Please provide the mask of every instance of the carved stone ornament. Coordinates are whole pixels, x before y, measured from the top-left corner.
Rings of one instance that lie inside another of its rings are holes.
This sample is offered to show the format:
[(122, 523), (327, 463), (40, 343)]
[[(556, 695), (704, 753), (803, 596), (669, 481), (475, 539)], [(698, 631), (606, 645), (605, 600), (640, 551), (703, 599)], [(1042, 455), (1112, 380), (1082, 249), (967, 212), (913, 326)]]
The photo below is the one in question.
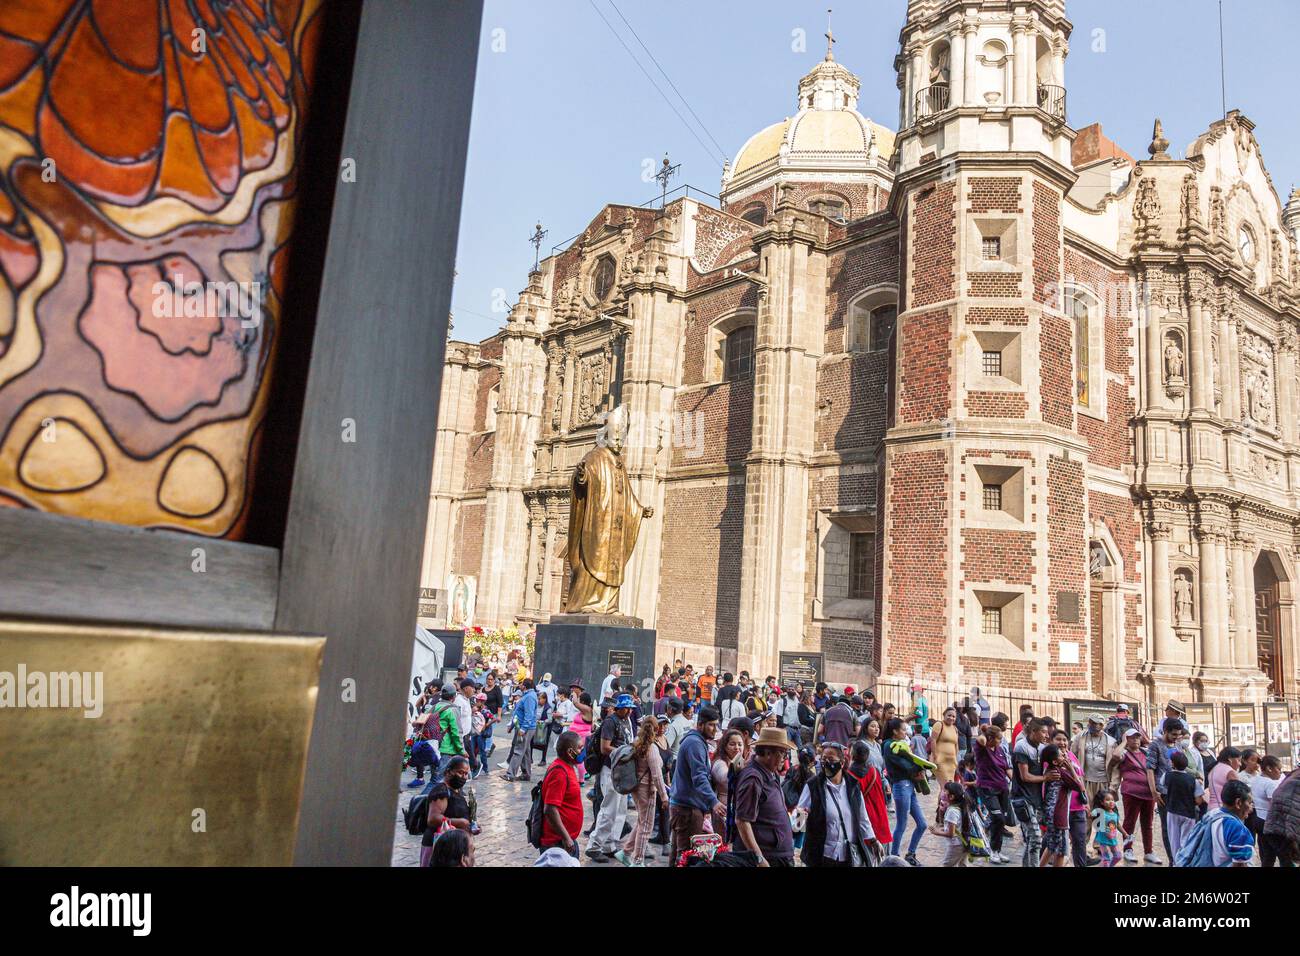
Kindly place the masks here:
[(1215, 239), (1226, 240), (1226, 209), (1222, 189), (1218, 186), (1212, 186), (1211, 190), (1210, 207), (1210, 221), (1211, 233)]
[(1162, 209), (1157, 187), (1153, 177), (1144, 177), (1140, 183), (1134, 206), (1134, 215), (1138, 223), (1138, 239), (1143, 240), (1150, 240), (1158, 238), (1160, 233), (1160, 220)]
[(1274, 423), (1274, 359), (1272, 345), (1261, 336), (1247, 330), (1241, 339), (1243, 409), (1243, 420), (1260, 427), (1271, 428)]

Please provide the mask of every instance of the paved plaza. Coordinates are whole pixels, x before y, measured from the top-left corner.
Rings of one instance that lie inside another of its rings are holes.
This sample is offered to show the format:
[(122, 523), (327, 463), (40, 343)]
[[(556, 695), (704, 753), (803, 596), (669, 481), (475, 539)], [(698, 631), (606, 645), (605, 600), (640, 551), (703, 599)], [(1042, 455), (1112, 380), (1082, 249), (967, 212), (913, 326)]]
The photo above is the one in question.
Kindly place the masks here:
[[(483, 832), (475, 838), (475, 865), (480, 866), (532, 866), (538, 852), (527, 843), (523, 823), (528, 813), (532, 786), (541, 779), (542, 768), (534, 766), (533, 782), (504, 782), (496, 765), (503, 759), (508, 748), (498, 736), (498, 745), (492, 759), (492, 772), (471, 780), (466, 787), (473, 790), (477, 803), (477, 820)], [(421, 838), (407, 833), (401, 811), (420, 790), (406, 786), (415, 777), (411, 771), (403, 771), (395, 813), (395, 833), (392, 866), (418, 866)], [(916, 854), (924, 866), (940, 866), (945, 852), (945, 840), (927, 832)], [(1013, 860), (1008, 866), (1019, 866), (1023, 846), (1018, 833), (1004, 842), (1003, 853)], [(647, 866), (668, 866), (666, 848), (648, 844)], [(588, 784), (584, 785), (584, 835), (578, 841), (584, 852), (588, 842), (585, 833), (591, 826), (591, 803), (585, 797)], [(932, 787), (932, 795), (921, 798), (927, 821), (934, 821), (937, 787)], [(582, 865), (622, 868), (618, 862), (593, 863), (583, 853)], [(1002, 869), (984, 860), (971, 866)], [(635, 824), (636, 812), (629, 811), (628, 824)], [(1159, 819), (1155, 821), (1157, 845), (1160, 840)], [(1141, 842), (1139, 836), (1137, 865), (1141, 865)], [(906, 839), (910, 839), (913, 828), (909, 824)], [(891, 807), (890, 814), (891, 824), (895, 821)], [(1163, 848), (1156, 851), (1163, 858)]]

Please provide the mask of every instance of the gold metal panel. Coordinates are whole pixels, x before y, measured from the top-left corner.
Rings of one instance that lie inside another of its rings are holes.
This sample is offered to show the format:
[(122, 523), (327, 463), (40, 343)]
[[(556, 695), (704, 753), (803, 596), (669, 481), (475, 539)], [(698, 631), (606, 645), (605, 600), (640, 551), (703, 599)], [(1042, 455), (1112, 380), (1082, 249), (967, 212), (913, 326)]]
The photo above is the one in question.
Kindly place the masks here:
[[(0, 865), (289, 865), (292, 861), (300, 800), (325, 638), (207, 631), (172, 630), (0, 620)], [(84, 682), (89, 694), (76, 700), (76, 681), (47, 675), (91, 674)], [(35, 695), (43, 682), (48, 688), (43, 702)], [(96, 674), (102, 675), (101, 695), (95, 695)]]

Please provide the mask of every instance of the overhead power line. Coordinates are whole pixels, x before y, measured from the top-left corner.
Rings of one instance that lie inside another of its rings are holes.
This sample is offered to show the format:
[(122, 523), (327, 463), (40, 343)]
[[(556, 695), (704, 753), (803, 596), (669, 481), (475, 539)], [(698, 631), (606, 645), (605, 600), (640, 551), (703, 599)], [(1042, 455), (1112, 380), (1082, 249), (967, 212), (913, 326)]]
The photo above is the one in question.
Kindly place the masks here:
[(624, 49), (628, 56), (638, 67), (670, 108), (681, 121), (704, 151), (717, 158), (722, 162), (726, 162), (726, 157), (720, 153), (715, 154), (713, 150), (700, 138), (695, 129), (682, 114), (640, 61), (633, 53), (621, 36), (597, 6), (594, 0), (588, 0), (590, 5)]
[(710, 140), (725, 159), (726, 151), (712, 135), (707, 126), (693, 109), (687, 100), (677, 87), (629, 22), (613, 1), (609, 0), (611, 6), (653, 63)]

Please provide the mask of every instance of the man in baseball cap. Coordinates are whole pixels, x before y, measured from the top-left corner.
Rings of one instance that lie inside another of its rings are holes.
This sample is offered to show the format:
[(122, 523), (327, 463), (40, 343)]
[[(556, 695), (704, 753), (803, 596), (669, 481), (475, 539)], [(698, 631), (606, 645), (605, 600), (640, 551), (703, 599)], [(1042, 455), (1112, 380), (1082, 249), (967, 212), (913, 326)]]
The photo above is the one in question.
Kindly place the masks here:
[(601, 796), (600, 807), (586, 853), (590, 859), (601, 863), (619, 851), (627, 812), (627, 799), (614, 790), (612, 782), (611, 759), (615, 750), (633, 741), (634, 730), (630, 717), (635, 702), (630, 694), (620, 693), (613, 700), (614, 711), (600, 723), (599, 742), (601, 757), (601, 768), (598, 781)]

